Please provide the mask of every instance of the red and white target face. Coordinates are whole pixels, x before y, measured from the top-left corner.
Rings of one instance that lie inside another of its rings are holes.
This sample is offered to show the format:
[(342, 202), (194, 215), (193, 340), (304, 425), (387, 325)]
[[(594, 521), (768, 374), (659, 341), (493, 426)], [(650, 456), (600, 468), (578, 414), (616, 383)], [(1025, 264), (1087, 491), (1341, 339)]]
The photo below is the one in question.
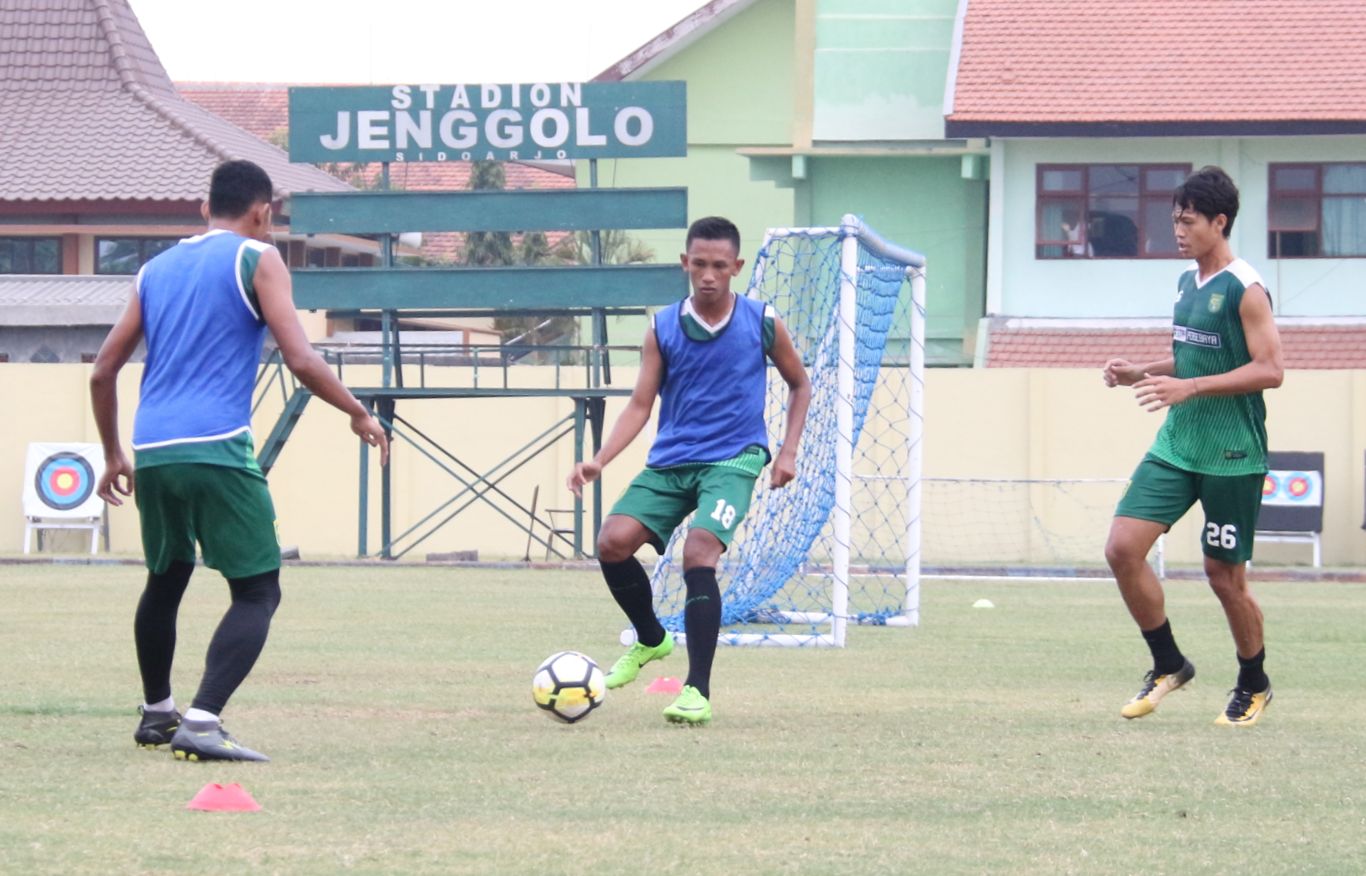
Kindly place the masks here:
[(95, 477), (90, 463), (82, 456), (67, 451), (53, 454), (42, 461), (38, 467), (34, 481), (36, 492), (43, 503), (56, 510), (65, 511), (79, 506), (90, 498), (95, 488)]
[(1269, 506), (1294, 507), (1317, 507), (1322, 505), (1323, 497), (1322, 473), (1317, 471), (1287, 470), (1271, 470), (1265, 477), (1262, 493), (1263, 504)]

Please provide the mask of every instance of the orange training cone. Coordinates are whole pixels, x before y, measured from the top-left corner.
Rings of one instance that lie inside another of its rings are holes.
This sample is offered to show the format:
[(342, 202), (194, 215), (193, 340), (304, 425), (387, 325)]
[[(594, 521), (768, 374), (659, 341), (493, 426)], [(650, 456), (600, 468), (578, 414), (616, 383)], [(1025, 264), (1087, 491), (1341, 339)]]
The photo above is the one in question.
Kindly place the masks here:
[(226, 784), (211, 783), (205, 785), (186, 806), (186, 809), (204, 811), (247, 812), (259, 811), (262, 807), (237, 783)]
[(659, 677), (652, 681), (646, 688), (646, 693), (653, 693), (676, 694), (680, 693), (682, 688), (682, 683), (678, 678), (672, 677)]

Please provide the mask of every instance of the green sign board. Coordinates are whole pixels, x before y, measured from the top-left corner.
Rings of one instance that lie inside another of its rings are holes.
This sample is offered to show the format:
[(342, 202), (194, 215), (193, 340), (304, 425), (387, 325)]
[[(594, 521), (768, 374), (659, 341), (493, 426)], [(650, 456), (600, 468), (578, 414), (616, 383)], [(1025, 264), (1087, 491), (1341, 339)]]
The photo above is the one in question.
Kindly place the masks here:
[(498, 85), (407, 85), (347, 87), (290, 87), (289, 92), (289, 155), (296, 162), (411, 162), (493, 160), (543, 161), (582, 158), (673, 157), (686, 155), (685, 82), (633, 82), (629, 83), (549, 83)]

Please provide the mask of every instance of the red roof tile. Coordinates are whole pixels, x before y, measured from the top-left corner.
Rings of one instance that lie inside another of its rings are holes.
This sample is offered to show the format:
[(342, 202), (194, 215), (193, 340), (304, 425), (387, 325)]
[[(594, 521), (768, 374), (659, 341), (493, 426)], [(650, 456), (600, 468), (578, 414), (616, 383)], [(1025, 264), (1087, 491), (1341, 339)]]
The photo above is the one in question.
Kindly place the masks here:
[[(1126, 3), (1078, 3), (1073, 0), (968, 0), (962, 26), (962, 37), (947, 108), (951, 137), (967, 123), (1147, 123), (1314, 122), (1354, 123), (1366, 131), (1366, 4), (1358, 0), (1260, 0), (1199, 4), (1181, 0), (1132, 0)], [(969, 135), (985, 134), (991, 127), (984, 126)]]
[(174, 87), (182, 97), (223, 118), (262, 139), (284, 148), (286, 144), (288, 112), (288, 87), (283, 85), (255, 85), (247, 86), (235, 83), (176, 82)]
[(212, 169), (224, 159), (249, 158), (267, 169), (281, 194), (312, 190), (346, 190), (347, 185), (309, 165), (291, 165), (283, 152), (178, 96), (126, 0), (5, 0), (0, 5), (0, 175), (0, 201), (91, 200), (197, 201), (203, 198)]
[[(1170, 328), (1115, 329), (1107, 328), (1049, 328), (1015, 327), (997, 319), (990, 327), (986, 359), (986, 367), (1018, 367), (1101, 368), (1109, 358), (1124, 358), (1134, 361), (1152, 361), (1171, 354)], [(1285, 368), (1290, 369), (1366, 369), (1366, 322), (1348, 325), (1293, 324), (1279, 326)]]

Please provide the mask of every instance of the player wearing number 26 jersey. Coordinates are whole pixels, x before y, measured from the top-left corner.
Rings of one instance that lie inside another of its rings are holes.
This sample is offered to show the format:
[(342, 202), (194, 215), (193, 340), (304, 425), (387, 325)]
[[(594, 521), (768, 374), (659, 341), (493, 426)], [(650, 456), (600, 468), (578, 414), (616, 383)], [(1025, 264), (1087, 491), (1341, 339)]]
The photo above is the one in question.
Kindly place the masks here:
[(1254, 268), (1232, 254), (1228, 237), (1238, 211), (1238, 192), (1232, 180), (1220, 168), (1206, 167), (1189, 176), (1174, 192), (1172, 217), (1179, 251), (1195, 260), (1178, 279), (1170, 356), (1147, 364), (1112, 358), (1102, 373), (1107, 386), (1134, 386), (1139, 404), (1147, 411), (1167, 410), (1166, 418), (1147, 456), (1141, 461), (1117, 507), (1105, 552), (1125, 603), (1152, 653), (1153, 665), (1138, 693), (1121, 708), (1122, 717), (1133, 719), (1150, 714), (1167, 694), (1182, 687), (1195, 675), (1195, 667), (1179, 650), (1165, 612), (1163, 588), (1145, 559), (1156, 539), (1199, 501), (1205, 514), (1202, 538), (1206, 575), (1225, 612), (1235, 641), (1239, 670), (1232, 697), (1215, 722), (1226, 726), (1250, 726), (1259, 721), (1273, 695), (1264, 668), (1263, 615), (1247, 584), (1245, 562), (1250, 559), (1266, 467), (1267, 440), (1262, 390), (1279, 387), (1283, 376), (1280, 345), (1269, 294)]

